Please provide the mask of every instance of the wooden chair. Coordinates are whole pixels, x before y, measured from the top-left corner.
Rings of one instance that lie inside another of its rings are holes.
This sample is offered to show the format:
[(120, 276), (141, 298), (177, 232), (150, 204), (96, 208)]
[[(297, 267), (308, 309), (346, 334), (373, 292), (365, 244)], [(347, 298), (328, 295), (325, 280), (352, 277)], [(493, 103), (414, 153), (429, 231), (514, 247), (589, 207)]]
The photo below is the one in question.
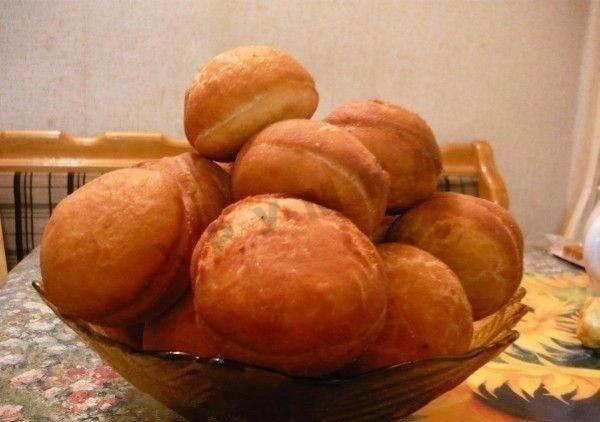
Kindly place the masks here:
[(444, 174), (449, 175), (469, 177), (477, 179), (478, 188), (478, 196), (494, 202), (506, 208), (509, 206), (509, 199), (507, 190), (504, 182), (494, 162), (492, 147), (485, 141), (479, 140), (477, 141), (458, 143), (449, 143), (441, 148)]
[[(158, 133), (108, 132), (93, 138), (75, 137), (60, 131), (0, 131), (0, 172), (37, 172), (48, 173), (59, 172), (98, 173), (134, 165), (141, 162), (191, 151), (189, 144), (185, 141), (173, 139)], [(453, 143), (442, 147), (443, 164), (445, 177), (454, 176), (476, 180), (478, 196), (494, 201), (505, 207), (508, 207), (508, 196), (503, 182), (494, 164), (492, 150), (484, 140), (464, 143)], [(2, 224), (0, 220), (0, 286), (7, 272), (6, 255), (2, 238)]]

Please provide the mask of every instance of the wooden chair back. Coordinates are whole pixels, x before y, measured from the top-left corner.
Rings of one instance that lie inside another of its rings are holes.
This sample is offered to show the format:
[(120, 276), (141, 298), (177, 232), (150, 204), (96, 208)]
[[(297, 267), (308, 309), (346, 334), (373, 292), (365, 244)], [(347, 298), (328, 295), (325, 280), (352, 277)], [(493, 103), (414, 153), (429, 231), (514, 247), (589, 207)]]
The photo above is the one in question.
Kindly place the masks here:
[(0, 171), (67, 171), (74, 172), (97, 171), (106, 171), (131, 166), (140, 162), (191, 151), (191, 147), (187, 141), (173, 139), (159, 133), (119, 132), (107, 132), (94, 138), (77, 137), (58, 131), (5, 131), (0, 133)]
[(479, 187), (479, 196), (494, 202), (506, 208), (509, 206), (509, 198), (506, 186), (495, 164), (492, 149), (488, 142), (481, 140), (476, 141), (456, 143), (449, 143), (441, 148), (444, 173), (450, 175), (473, 177), (477, 178)]

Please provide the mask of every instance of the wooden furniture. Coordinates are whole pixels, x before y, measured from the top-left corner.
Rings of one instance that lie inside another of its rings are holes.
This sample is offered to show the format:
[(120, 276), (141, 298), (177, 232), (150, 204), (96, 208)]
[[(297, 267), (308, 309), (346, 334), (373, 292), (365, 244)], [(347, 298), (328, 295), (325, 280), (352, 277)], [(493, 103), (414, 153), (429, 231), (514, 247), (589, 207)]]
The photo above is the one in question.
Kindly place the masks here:
[(176, 140), (165, 136), (159, 133), (121, 132), (108, 132), (93, 138), (76, 137), (60, 131), (6, 131), (0, 133), (0, 171), (69, 171), (74, 172), (97, 171), (104, 171), (131, 166), (143, 161), (169, 156), (191, 151), (188, 141)]
[(495, 165), (492, 148), (486, 141), (480, 140), (475, 141), (458, 143), (449, 143), (441, 148), (443, 165), (443, 170), (445, 174), (471, 177), (475, 177), (478, 181), (479, 187), (479, 196), (497, 203), (505, 208), (509, 207), (509, 199), (507, 190), (503, 180)]
[[(192, 150), (187, 141), (174, 139), (158, 133), (144, 132), (107, 132), (96, 137), (78, 137), (59, 131), (0, 131), (0, 172), (33, 172), (50, 173), (54, 172), (85, 173), (97, 173), (134, 165), (140, 162), (183, 153)], [(445, 176), (464, 178), (475, 182), (477, 186), (477, 195), (498, 203), (504, 207), (508, 207), (508, 195), (501, 177), (494, 164), (492, 149), (486, 141), (474, 141), (476, 142), (452, 143), (442, 147), (443, 166)], [(0, 220), (0, 285), (7, 272), (6, 254), (2, 240), (2, 224)], [(445, 190), (454, 190), (452, 186)]]

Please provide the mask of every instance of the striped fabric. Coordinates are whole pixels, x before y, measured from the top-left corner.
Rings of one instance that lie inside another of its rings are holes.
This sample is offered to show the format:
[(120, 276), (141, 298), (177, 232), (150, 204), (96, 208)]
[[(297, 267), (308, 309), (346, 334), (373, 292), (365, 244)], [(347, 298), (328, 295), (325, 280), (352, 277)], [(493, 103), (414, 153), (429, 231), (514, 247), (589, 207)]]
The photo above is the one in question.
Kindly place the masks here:
[(437, 191), (456, 192), (478, 197), (479, 197), (479, 185), (478, 178), (474, 177), (461, 176), (453, 175), (442, 175), (438, 183)]
[[(99, 176), (100, 173), (0, 173), (0, 215), (9, 271), (39, 243), (45, 226), (54, 208), (59, 201), (87, 182)], [(453, 191), (478, 196), (478, 178), (443, 175), (437, 187), (439, 191)]]

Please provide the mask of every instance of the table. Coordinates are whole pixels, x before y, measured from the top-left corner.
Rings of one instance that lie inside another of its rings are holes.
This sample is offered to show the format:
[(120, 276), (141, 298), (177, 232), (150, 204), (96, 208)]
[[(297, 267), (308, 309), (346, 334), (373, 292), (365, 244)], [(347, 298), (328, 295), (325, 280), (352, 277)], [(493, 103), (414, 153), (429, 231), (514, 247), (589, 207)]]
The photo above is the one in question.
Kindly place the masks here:
[[(600, 353), (582, 347), (574, 334), (578, 308), (585, 296), (588, 279), (584, 272), (547, 254), (538, 246), (528, 246), (525, 261), (526, 272), (523, 283), (528, 292), (524, 301), (536, 311), (524, 317), (517, 328), (521, 333), (519, 340), (496, 359), (483, 367), (462, 384), (434, 401), (406, 419), (410, 420), (471, 421), (538, 420), (585, 421), (600, 420)], [(44, 305), (30, 284), (39, 277), (39, 251), (35, 250), (9, 273), (7, 281), (0, 291), (0, 421), (52, 421), (56, 420), (181, 421), (181, 417), (146, 395), (138, 391), (105, 364), (91, 351)]]

